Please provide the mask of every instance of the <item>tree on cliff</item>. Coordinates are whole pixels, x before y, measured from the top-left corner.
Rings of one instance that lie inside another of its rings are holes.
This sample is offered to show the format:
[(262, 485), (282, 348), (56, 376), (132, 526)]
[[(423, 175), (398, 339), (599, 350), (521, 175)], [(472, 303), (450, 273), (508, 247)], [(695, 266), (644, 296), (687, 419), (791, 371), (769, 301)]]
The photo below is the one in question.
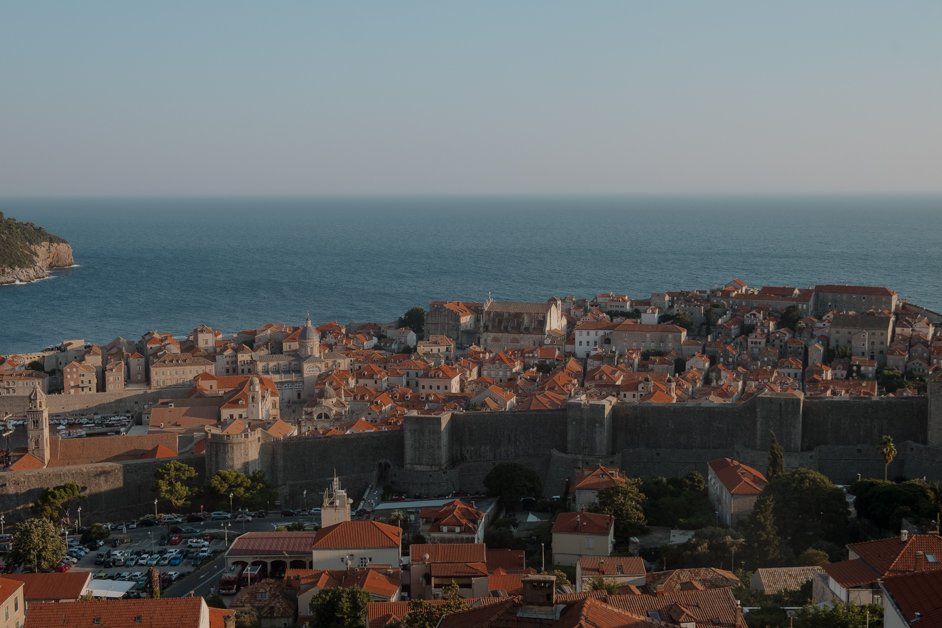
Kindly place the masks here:
[(419, 306), (414, 306), (404, 313), (398, 322), (401, 327), (408, 327), (415, 333), (417, 337), (421, 337), (424, 331), (425, 317), (425, 312), (423, 308)]
[(879, 450), (884, 460), (884, 481), (888, 480), (888, 467), (897, 456), (897, 450), (891, 436), (887, 435), (883, 435), (880, 442)]
[(84, 498), (82, 494), (85, 489), (77, 484), (72, 482), (44, 489), (32, 506), (33, 513), (37, 516), (46, 519), (54, 524), (58, 525), (65, 520), (68, 525), (68, 509), (74, 503)]
[(540, 477), (532, 470), (517, 463), (500, 463), (493, 467), (483, 480), (488, 495), (500, 498), (504, 507), (514, 509), (518, 507), (521, 499), (525, 497), (539, 498), (542, 494), (542, 483)]
[(647, 530), (644, 509), (645, 496), (641, 491), (641, 481), (630, 477), (626, 481), (598, 491), (596, 504), (591, 507), (590, 511), (612, 515), (615, 519), (615, 538), (626, 543), (631, 535), (643, 533)]
[(153, 489), (161, 499), (167, 500), (176, 511), (189, 503), (190, 499), (195, 493), (196, 489), (194, 481), (197, 475), (196, 469), (192, 466), (173, 460), (159, 466), (155, 474), (155, 481)]
[(32, 518), (18, 524), (15, 529), (11, 544), (10, 563), (17, 564), (31, 564), (34, 571), (47, 571), (59, 563), (66, 554), (66, 545), (56, 526), (46, 518)]
[(784, 472), (784, 451), (777, 438), (774, 432), (771, 432), (770, 448), (769, 452), (768, 465), (766, 477), (770, 480)]
[(812, 546), (819, 546), (824, 542), (833, 548), (836, 555), (846, 542), (849, 516), (847, 503), (843, 492), (821, 473), (805, 468), (800, 468), (794, 471), (777, 476), (769, 482), (757, 500), (755, 509), (766, 508), (762, 502), (772, 501), (775, 526), (786, 548), (795, 556)]
[(310, 607), (314, 625), (329, 628), (362, 627), (367, 626), (367, 606), (369, 602), (369, 595), (362, 589), (358, 587), (350, 588), (334, 588), (321, 590), (311, 600)]

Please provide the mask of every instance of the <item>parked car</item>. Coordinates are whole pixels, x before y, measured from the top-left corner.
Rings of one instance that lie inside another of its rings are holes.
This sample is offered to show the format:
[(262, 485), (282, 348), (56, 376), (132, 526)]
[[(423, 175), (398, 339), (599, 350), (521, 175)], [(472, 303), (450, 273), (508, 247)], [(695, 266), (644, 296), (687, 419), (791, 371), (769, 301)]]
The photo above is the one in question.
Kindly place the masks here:
[(183, 560), (183, 553), (179, 554), (176, 554), (171, 557), (168, 564), (172, 566), (177, 566), (181, 564)]
[(215, 511), (211, 513), (211, 520), (226, 520), (231, 519), (231, 514), (227, 512), (223, 511)]
[(254, 513), (255, 518), (266, 518), (268, 513), (264, 510), (259, 510)]
[(189, 526), (185, 526), (181, 528), (181, 533), (184, 534), (195, 534), (199, 533), (199, 529)]
[(293, 510), (289, 509), (285, 509), (281, 511), (281, 516), (288, 517), (296, 516), (298, 514)]
[(240, 514), (236, 516), (235, 521), (240, 522), (251, 522), (253, 518), (249, 515), (245, 513), (240, 513)]
[(55, 567), (55, 572), (65, 572), (71, 570), (72, 564), (67, 561), (63, 561)]
[(168, 545), (178, 545), (180, 544), (182, 540), (182, 536), (179, 534), (173, 534), (169, 537), (168, 541)]

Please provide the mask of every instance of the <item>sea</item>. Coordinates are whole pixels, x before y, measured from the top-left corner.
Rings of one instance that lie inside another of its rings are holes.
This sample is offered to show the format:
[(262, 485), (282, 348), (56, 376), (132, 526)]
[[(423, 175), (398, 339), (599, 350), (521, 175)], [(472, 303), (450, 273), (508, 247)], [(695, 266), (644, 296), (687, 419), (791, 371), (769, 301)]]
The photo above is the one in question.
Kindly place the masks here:
[(183, 335), (202, 322), (228, 333), (270, 322), (301, 323), (309, 312), (316, 322), (391, 321), (413, 306), (440, 299), (544, 300), (553, 296), (587, 297), (610, 290), (645, 299), (653, 291), (715, 287), (738, 276), (751, 285), (812, 286), (818, 282), (891, 286), (905, 299), (942, 312), (942, 196), (820, 197), (473, 197), (159, 198), (0, 199), (0, 210), (18, 219), (32, 221), (69, 240), (77, 264), (31, 284), (0, 286), (0, 355), (38, 350), (73, 337), (104, 344), (118, 336), (135, 339), (151, 329)]

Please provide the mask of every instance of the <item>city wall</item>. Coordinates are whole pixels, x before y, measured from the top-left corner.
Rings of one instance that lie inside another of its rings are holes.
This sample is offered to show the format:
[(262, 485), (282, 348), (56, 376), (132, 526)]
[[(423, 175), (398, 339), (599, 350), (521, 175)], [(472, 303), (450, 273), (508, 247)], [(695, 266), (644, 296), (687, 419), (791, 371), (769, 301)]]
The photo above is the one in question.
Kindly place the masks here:
[[(282, 507), (314, 506), (335, 472), (356, 499), (367, 486), (389, 484), (411, 495), (435, 495), (482, 490), (484, 477), (495, 464), (511, 460), (529, 466), (546, 478), (546, 496), (560, 494), (575, 467), (596, 462), (619, 465), (632, 475), (682, 475), (694, 469), (705, 474), (708, 460), (731, 455), (764, 470), (772, 431), (786, 450), (786, 467), (805, 466), (819, 470), (841, 484), (853, 480), (858, 475), (882, 477), (882, 459), (877, 449), (881, 435), (890, 434), (896, 442), (899, 456), (890, 468), (890, 476), (942, 478), (942, 447), (929, 441), (942, 419), (942, 406), (935, 399), (931, 411), (926, 397), (872, 400), (806, 400), (800, 395), (762, 395), (740, 405), (634, 405), (573, 401), (563, 410), (541, 412), (459, 413), (434, 417), (408, 416), (402, 430), (322, 438), (304, 437), (272, 442), (263, 438), (208, 444), (206, 456), (185, 458), (207, 476), (221, 468), (264, 471), (278, 489)], [(114, 507), (135, 516), (149, 511), (153, 473), (160, 460), (4, 474), (0, 495), (0, 511), (19, 512), (35, 498), (40, 488), (73, 481), (89, 486), (89, 512)], [(942, 393), (938, 386), (932, 386), (932, 394)]]

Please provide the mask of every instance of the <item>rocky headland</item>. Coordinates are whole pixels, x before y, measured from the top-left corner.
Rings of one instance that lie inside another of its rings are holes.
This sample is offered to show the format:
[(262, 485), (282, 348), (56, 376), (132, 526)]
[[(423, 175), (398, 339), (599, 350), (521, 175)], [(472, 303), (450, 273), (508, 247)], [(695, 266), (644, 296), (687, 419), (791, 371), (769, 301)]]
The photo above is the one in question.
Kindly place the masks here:
[(72, 248), (64, 239), (49, 233), (41, 227), (29, 222), (20, 222), (0, 212), (0, 284), (8, 284), (20, 282), (29, 282), (48, 277), (50, 269), (70, 267), (74, 264)]

